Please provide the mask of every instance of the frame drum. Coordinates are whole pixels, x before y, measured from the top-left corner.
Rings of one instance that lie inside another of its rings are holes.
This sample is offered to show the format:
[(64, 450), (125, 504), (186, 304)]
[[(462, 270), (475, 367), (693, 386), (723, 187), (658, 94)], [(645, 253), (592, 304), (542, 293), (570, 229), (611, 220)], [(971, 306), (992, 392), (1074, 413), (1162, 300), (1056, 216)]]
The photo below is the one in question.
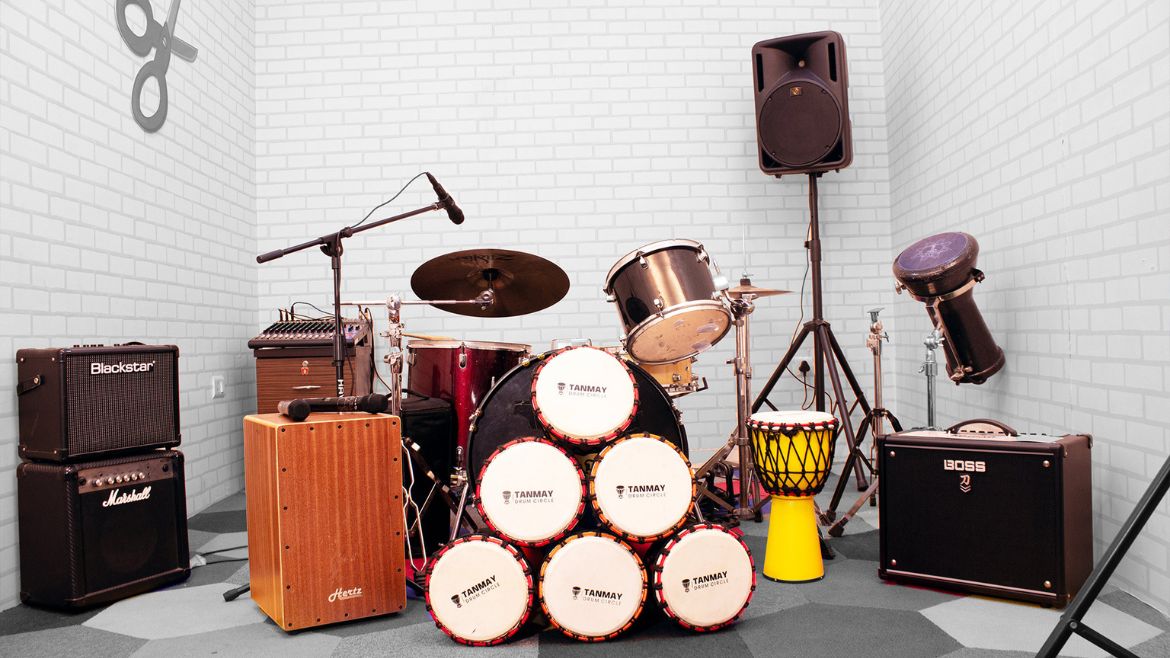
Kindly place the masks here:
[(709, 257), (701, 243), (691, 240), (667, 240), (646, 245), (622, 257), (607, 274), (604, 291), (616, 305), (627, 336), (625, 340), (626, 349), (635, 360), (645, 363), (668, 363), (694, 356), (715, 344), (729, 331), (732, 319), (723, 297), (716, 287)]
[(685, 628), (697, 631), (714, 631), (732, 624), (748, 606), (756, 586), (754, 562), (749, 549), (741, 539), (723, 526), (703, 523), (689, 527), (667, 542), (657, 553), (648, 567), (657, 601), (667, 615)]
[(692, 508), (696, 494), (695, 483), (689, 460), (674, 446), (654, 435), (644, 433), (623, 438), (607, 446), (593, 463), (589, 480), (590, 497), (600, 523), (616, 535), (635, 543), (651, 542), (669, 535), (684, 524)]
[(427, 570), (426, 605), (438, 628), (460, 643), (477, 646), (498, 645), (516, 634), (530, 616), (534, 595), (534, 580), (530, 566), (519, 551), (496, 537), (481, 535), (469, 535), (453, 541), (436, 554)]
[(550, 552), (541, 568), (539, 590), (542, 608), (551, 623), (568, 637), (589, 642), (611, 639), (631, 627), (642, 611), (647, 591), (647, 575), (640, 559), (631, 547), (611, 535), (593, 532), (584, 532), (570, 536)]
[(637, 386), (629, 367), (619, 358), (603, 350), (587, 346), (577, 346), (563, 349), (548, 356), (537, 368), (532, 387), (532, 405), (537, 418), (552, 436), (575, 445), (594, 445), (607, 442), (621, 434), (635, 418), (638, 406)]
[(545, 439), (529, 437), (515, 440), (500, 447), (484, 464), (476, 489), (477, 506), (486, 523), (497, 533), (522, 546), (540, 546), (564, 537), (577, 523), (585, 506), (585, 479), (580, 466), (565, 450)]

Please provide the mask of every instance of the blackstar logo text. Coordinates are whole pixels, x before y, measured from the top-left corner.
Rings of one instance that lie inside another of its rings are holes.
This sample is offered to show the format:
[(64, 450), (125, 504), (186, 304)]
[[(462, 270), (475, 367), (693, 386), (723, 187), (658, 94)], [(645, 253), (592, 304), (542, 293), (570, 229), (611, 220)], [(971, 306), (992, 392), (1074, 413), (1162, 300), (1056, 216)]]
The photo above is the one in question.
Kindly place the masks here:
[(102, 502), (102, 507), (106, 508), (124, 504), (143, 501), (149, 499), (152, 487), (147, 485), (140, 493), (135, 489), (128, 493), (119, 493), (121, 489), (116, 489), (110, 492), (108, 499)]
[(356, 587), (349, 589), (345, 589), (338, 587), (328, 598), (328, 602), (333, 603), (339, 600), (344, 600), (363, 596), (363, 592), (361, 587)]
[(97, 375), (117, 374), (141, 372), (149, 372), (153, 370), (156, 362), (136, 362), (126, 363), (120, 362), (116, 364), (106, 364), (93, 361), (90, 365), (90, 375)]

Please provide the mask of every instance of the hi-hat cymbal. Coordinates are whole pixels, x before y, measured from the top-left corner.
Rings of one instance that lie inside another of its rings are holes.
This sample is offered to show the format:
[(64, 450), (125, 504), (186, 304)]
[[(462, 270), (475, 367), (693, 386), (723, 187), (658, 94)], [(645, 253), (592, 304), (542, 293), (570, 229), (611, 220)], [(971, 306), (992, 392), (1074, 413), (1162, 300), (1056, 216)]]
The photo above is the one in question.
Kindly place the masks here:
[(563, 298), (569, 289), (569, 279), (563, 270), (554, 263), (536, 255), (518, 251), (498, 249), (475, 249), (449, 253), (433, 258), (417, 268), (411, 277), (411, 288), (421, 300), (460, 299), (473, 299), (489, 289), (495, 293), (494, 302), (485, 308), (474, 304), (440, 305), (435, 307), (455, 314), (483, 317), (511, 317), (535, 312), (551, 306)]
[(750, 294), (757, 298), (786, 294), (790, 293), (793, 291), (758, 287), (753, 285), (747, 280), (741, 279), (741, 284), (727, 289), (727, 294), (733, 298), (741, 298), (746, 295)]

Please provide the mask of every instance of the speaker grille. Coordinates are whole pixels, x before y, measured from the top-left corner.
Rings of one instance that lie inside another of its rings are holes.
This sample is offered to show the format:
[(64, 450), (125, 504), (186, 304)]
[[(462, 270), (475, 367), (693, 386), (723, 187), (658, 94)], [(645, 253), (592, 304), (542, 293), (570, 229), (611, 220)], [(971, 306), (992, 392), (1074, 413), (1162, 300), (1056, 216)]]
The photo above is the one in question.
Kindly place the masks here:
[(837, 100), (826, 88), (812, 80), (804, 79), (779, 85), (772, 90), (761, 108), (759, 119), (759, 131), (762, 145), (768, 155), (778, 163), (790, 167), (798, 167), (810, 165), (826, 158), (838, 143), (842, 128), (842, 112)]
[[(173, 351), (120, 352), (105, 354), (69, 354), (63, 364), (66, 396), (65, 410), (67, 433), (67, 448), (70, 456), (145, 447), (154, 447), (177, 443), (179, 433), (176, 421), (177, 358)], [(130, 363), (154, 363), (150, 369), (142, 372), (110, 372), (106, 374), (91, 374), (95, 364), (114, 367)]]

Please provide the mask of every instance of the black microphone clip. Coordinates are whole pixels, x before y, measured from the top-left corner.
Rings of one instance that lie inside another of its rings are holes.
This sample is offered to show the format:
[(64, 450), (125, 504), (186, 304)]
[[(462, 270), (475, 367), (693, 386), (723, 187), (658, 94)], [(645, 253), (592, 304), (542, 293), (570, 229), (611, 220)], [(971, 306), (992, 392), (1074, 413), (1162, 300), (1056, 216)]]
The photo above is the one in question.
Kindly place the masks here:
[(438, 203), (441, 207), (445, 208), (450, 219), (454, 224), (458, 225), (464, 222), (464, 213), (456, 204), (454, 200), (431, 173), (425, 172), (426, 176), (430, 182), (438, 198)]

